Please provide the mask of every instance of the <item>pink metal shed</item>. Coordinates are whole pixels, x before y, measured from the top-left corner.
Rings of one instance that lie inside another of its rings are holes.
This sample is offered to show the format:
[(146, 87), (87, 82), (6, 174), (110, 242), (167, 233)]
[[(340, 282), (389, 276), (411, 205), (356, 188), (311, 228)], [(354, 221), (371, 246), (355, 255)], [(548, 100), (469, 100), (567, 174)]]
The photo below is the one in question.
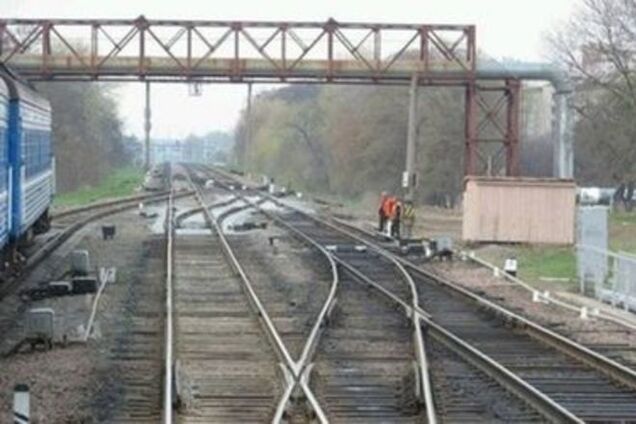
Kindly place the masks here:
[(540, 178), (490, 177), (466, 177), (463, 207), (463, 226), (462, 233), (464, 241), (479, 242), (515, 242), (561, 244), (572, 244), (574, 240), (576, 186), (573, 180), (565, 180)]

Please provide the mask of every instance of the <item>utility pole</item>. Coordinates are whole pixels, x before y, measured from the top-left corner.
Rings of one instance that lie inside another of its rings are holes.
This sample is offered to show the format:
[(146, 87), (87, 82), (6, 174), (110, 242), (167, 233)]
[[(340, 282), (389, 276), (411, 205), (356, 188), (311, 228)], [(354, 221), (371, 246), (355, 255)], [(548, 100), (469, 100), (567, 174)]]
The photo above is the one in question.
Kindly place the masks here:
[(415, 158), (416, 154), (415, 149), (415, 145), (417, 137), (417, 112), (418, 88), (419, 78), (417, 74), (412, 75), (409, 93), (410, 99), (409, 104), (408, 127), (406, 157), (406, 168), (402, 180), (402, 185), (406, 192), (405, 196), (406, 200), (411, 201), (414, 199), (414, 193), (416, 184), (415, 163)]
[(252, 119), (251, 115), (252, 93), (252, 85), (251, 81), (248, 85), (247, 105), (246, 112), (246, 119), (245, 126), (246, 124), (243, 164), (244, 171), (246, 171), (249, 163), (250, 155), (250, 150), (252, 146), (251, 139), (251, 131)]
[(144, 167), (146, 171), (150, 169), (150, 142), (151, 120), (150, 93), (150, 82), (146, 80), (145, 87), (145, 123), (144, 127), (145, 135), (145, 152)]

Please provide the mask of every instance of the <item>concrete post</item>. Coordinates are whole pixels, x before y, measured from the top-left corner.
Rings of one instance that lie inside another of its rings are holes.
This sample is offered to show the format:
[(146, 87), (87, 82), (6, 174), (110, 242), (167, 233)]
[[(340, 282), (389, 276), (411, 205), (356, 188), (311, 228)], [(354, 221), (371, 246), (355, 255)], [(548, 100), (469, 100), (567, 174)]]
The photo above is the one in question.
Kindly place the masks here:
[(252, 123), (251, 109), (252, 101), (252, 83), (248, 83), (247, 105), (246, 112), (246, 120), (245, 124), (246, 126), (245, 142), (243, 163), (244, 171), (247, 171), (251, 157), (250, 150), (252, 146), (251, 137), (252, 127), (251, 129)]
[(151, 120), (150, 92), (150, 82), (146, 81), (145, 86), (145, 125), (144, 123), (145, 141), (144, 145), (145, 147), (145, 153), (144, 166), (145, 170), (150, 170), (150, 142)]
[(554, 109), (553, 114), (554, 118), (553, 127), (553, 173), (556, 178), (573, 178), (574, 168), (573, 159), (573, 122), (570, 105), (572, 92), (556, 92), (554, 95)]
[(13, 416), (13, 422), (16, 424), (28, 424), (30, 421), (30, 400), (29, 387), (24, 384), (17, 384), (14, 388)]
[(415, 175), (415, 161), (416, 153), (415, 145), (417, 137), (417, 114), (418, 86), (419, 78), (416, 73), (411, 77), (411, 82), (409, 94), (410, 98), (409, 103), (408, 128), (406, 154), (406, 169), (403, 178), (402, 184), (406, 193), (405, 197), (407, 201), (412, 201), (414, 197), (415, 184), (416, 180)]

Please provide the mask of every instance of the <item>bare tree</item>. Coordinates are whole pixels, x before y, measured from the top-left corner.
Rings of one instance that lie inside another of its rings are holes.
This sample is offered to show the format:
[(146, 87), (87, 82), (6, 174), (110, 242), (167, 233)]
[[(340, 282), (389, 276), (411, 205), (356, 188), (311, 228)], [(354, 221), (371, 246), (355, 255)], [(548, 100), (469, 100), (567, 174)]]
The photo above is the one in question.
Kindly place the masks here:
[(578, 176), (585, 181), (619, 185), (618, 196), (629, 210), (633, 207), (632, 195), (636, 178), (636, 78), (634, 70), (636, 54), (636, 0), (584, 0), (568, 24), (549, 35), (549, 41), (556, 59), (569, 69), (577, 85), (577, 93), (574, 106), (578, 117), (576, 128), (577, 150), (576, 164)]

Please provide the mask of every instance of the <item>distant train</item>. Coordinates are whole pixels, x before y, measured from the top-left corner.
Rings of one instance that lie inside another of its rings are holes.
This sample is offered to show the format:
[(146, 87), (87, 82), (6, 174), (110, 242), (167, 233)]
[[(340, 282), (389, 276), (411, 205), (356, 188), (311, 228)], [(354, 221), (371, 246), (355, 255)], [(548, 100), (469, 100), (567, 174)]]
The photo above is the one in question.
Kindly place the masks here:
[(55, 190), (55, 162), (52, 150), (51, 133), (51, 108), (49, 102), (31, 87), (6, 68), (0, 66), (0, 248), (5, 252), (33, 235), (47, 231), (50, 227), (49, 210)]

